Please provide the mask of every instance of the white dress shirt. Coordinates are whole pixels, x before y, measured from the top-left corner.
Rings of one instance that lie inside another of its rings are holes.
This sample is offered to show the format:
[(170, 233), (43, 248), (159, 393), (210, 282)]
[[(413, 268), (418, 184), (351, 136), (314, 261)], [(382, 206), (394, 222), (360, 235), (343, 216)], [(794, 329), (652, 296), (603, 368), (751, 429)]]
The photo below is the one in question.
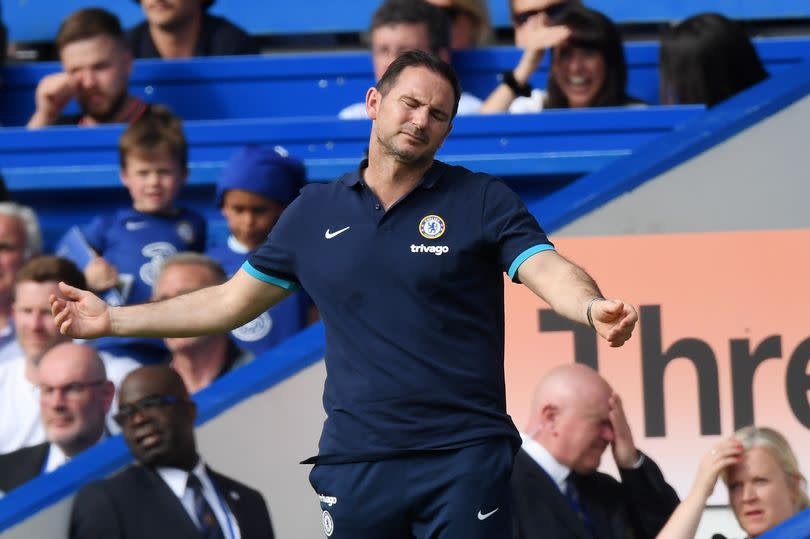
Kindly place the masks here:
[(550, 454), (546, 448), (532, 438), (521, 432), (520, 435), (522, 439), (522, 449), (551, 477), (562, 493), (565, 493), (567, 479), (571, 471), (570, 468), (560, 463)]
[[(203, 488), (203, 495), (210, 506), (226, 539), (241, 539), (239, 527), (235, 518), (224, 499), (223, 494), (218, 492), (207, 474), (203, 461), (200, 459), (192, 471), (199, 479)], [(200, 526), (195, 510), (193, 494), (187, 487), (189, 472), (177, 468), (157, 467), (157, 472), (181, 502), (195, 525)]]

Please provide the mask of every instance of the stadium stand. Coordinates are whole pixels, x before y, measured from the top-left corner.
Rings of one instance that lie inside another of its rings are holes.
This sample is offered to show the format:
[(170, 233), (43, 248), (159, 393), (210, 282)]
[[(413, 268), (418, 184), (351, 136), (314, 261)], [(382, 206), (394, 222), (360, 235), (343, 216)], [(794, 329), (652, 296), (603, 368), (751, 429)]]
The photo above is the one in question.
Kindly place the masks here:
[[(613, 109), (589, 109), (570, 114), (557, 111), (535, 116), (473, 117), (456, 119), (453, 133), (440, 152), (440, 157), (449, 162), (492, 173), (512, 180), (516, 189), (523, 194), (535, 196), (553, 191), (572, 179), (593, 171), (619, 157), (628, 155), (645, 143), (682, 125), (703, 111), (701, 105), (627, 110)], [(0, 164), (8, 186), (19, 200), (36, 207), (41, 219), (47, 245), (69, 225), (87, 221), (99, 211), (126, 204), (125, 192), (118, 179), (117, 142), (122, 126), (89, 129), (57, 127), (44, 130), (0, 129)], [(275, 119), (186, 122), (185, 129), (190, 145), (191, 176), (182, 198), (183, 203), (208, 217), (213, 238), (221, 231), (222, 220), (213, 204), (213, 188), (228, 157), (240, 146), (250, 144), (280, 145), (293, 155), (304, 160), (310, 181), (329, 181), (357, 166), (368, 143), (368, 122), (320, 118)]]
[[(139, 60), (130, 79), (130, 93), (151, 102), (166, 104), (185, 120), (256, 118), (287, 116), (335, 116), (345, 105), (357, 102), (374, 80), (368, 52), (318, 53), (284, 54), (261, 57), (203, 58), (180, 61)], [(37, 82), (45, 75), (59, 69), (58, 63), (48, 63), (10, 65), (4, 70), (5, 98), (0, 105), (0, 123), (9, 126), (25, 124), (34, 110), (34, 92)], [(497, 84), (499, 74), (515, 65), (520, 51), (510, 47), (494, 47), (459, 52), (453, 57), (465, 91), (485, 97)], [(626, 45), (628, 68), (628, 93), (650, 104), (658, 103), (658, 43), (634, 42)], [(765, 38), (755, 41), (757, 51), (771, 74), (810, 59), (810, 38), (802, 37)], [(547, 59), (532, 82), (535, 87), (544, 87), (547, 70)]]
[[(346, 9), (344, 3), (323, 1), (290, 3), (285, 0), (267, 0), (260, 2), (246, 2), (242, 0), (218, 0), (211, 10), (213, 14), (225, 16), (252, 34), (278, 34), (282, 35), (362, 32), (366, 30), (370, 15), (379, 4), (378, 0), (352, 0), (352, 9)], [(803, 0), (774, 0), (767, 2), (741, 2), (737, 0), (713, 0), (710, 6), (698, 0), (647, 2), (640, 3), (623, 0), (591, 0), (587, 5), (606, 14), (619, 24), (665, 22), (680, 20), (692, 14), (710, 9), (738, 19), (758, 19), (810, 18), (810, 6)], [(11, 41), (49, 41), (55, 33), (58, 22), (73, 10), (89, 5), (87, 0), (46, 0), (37, 2), (6, 1), (3, 6), (4, 17), (9, 27)], [(93, 4), (116, 13), (127, 28), (144, 19), (138, 6), (135, 2), (117, 0), (96, 0)], [(504, 0), (488, 0), (493, 26), (500, 28), (509, 27), (508, 3)], [(49, 17), (38, 16), (45, 12), (49, 13)], [(311, 13), (318, 13), (319, 17), (313, 17)]]
[[(699, 156), (723, 147), (761, 128), (763, 123), (782, 113), (800, 123), (806, 118), (810, 96), (810, 73), (803, 66), (773, 78), (704, 114), (700, 114), (676, 131), (648, 143), (636, 153), (574, 183), (548, 198), (529, 200), (529, 208), (541, 218), (551, 232), (559, 231), (594, 211), (609, 206), (616, 198), (639, 189)], [(282, 453), (289, 446), (301, 452), (299, 459), (312, 449), (322, 417), (309, 409), (318, 407), (318, 398), (297, 400), (294, 408), (275, 409), (273, 399), (317, 393), (324, 373), (317, 370), (304, 386), (283, 386), (309, 374), (323, 354), (324, 344), (321, 325), (316, 325), (262, 356), (261, 360), (233, 373), (198, 396), (201, 437), (206, 454), (214, 454), (216, 446), (225, 446), (219, 457), (240, 443), (234, 436), (228, 437), (225, 432), (238, 433), (240, 417), (262, 417), (267, 447)], [(130, 461), (120, 439), (115, 439), (88, 452), (47, 478), (40, 478), (10, 495), (0, 503), (0, 531), (10, 538), (48, 536), (65, 524), (70, 495), (86, 480), (106, 475)], [(261, 450), (251, 451), (267, 470), (263, 490), (268, 497), (280, 534), (286, 532), (292, 537), (307, 537), (318, 532), (317, 510), (304, 507), (313, 497), (305, 486), (299, 491), (296, 485), (284, 483), (291, 476), (283, 474), (295, 457), (286, 454), (268, 463)], [(810, 515), (799, 515), (765, 536), (769, 539), (809, 538)], [(748, 184), (732, 187), (714, 202), (728, 213), (750, 222), (752, 215), (738, 210), (732, 199), (754, 185)], [(714, 179), (733, 185), (745, 163), (721, 158), (717, 165), (729, 168), (722, 179), (719, 174)], [(807, 156), (795, 155), (793, 161), (780, 154), (769, 157), (793, 169), (794, 176), (803, 178)], [(780, 194), (774, 177), (763, 184), (774, 204), (778, 195), (802, 203), (790, 192)], [(785, 213), (794, 227), (799, 223), (807, 224), (806, 212)], [(249, 454), (230, 461), (230, 466), (251, 469)], [(691, 224), (696, 220), (692, 212), (677, 211), (682, 223)], [(250, 436), (255, 450), (257, 432), (241, 433)], [(307, 471), (299, 466), (293, 473), (302, 478)], [(770, 150), (783, 145), (776, 137)], [(310, 528), (303, 516), (314, 516)], [(296, 498), (292, 492), (305, 492), (303, 499)], [(695, 192), (688, 190), (682, 196), (693, 197)], [(236, 423), (225, 431), (224, 422)], [(762, 157), (753, 152), (748, 160)], [(276, 442), (285, 439), (284, 449)]]

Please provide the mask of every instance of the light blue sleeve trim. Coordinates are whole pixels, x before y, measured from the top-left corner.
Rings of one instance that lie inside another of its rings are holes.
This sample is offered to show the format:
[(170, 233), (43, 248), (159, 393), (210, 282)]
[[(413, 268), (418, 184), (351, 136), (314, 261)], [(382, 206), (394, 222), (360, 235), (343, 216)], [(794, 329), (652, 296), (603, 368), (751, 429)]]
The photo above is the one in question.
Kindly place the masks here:
[(247, 261), (245, 261), (242, 266), (243, 270), (253, 277), (267, 283), (272, 284), (293, 292), (300, 289), (300, 285), (296, 283), (268, 275), (255, 268)]
[(535, 254), (545, 251), (555, 249), (553, 245), (549, 244), (543, 244), (531, 247), (523, 252), (515, 258), (508, 271), (509, 278), (514, 281), (517, 272), (522, 263)]

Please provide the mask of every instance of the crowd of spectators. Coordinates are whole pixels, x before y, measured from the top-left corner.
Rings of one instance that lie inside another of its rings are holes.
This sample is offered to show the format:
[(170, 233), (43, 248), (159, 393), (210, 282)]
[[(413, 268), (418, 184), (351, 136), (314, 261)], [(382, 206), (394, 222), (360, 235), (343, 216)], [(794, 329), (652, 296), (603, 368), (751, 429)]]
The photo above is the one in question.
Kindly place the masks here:
[[(29, 128), (129, 123), (119, 141), (120, 177), (131, 198), (131, 206), (74, 226), (61, 240), (54, 255), (42, 255), (42, 241), (34, 209), (12, 202), (0, 202), (0, 488), (5, 492), (59, 466), (121, 428), (132, 452), (141, 463), (183, 470), (182, 477), (160, 475), (200, 528), (213, 524), (221, 531), (238, 522), (242, 537), (273, 535), (262, 495), (207, 468), (196, 451), (193, 434), (194, 405), (190, 396), (315, 321), (319, 313), (303, 290), (231, 333), (189, 338), (149, 339), (105, 339), (81, 345), (60, 334), (52, 323), (48, 296), (58, 293), (58, 281), (97, 292), (116, 305), (164, 299), (224, 282), (262, 243), (307, 180), (303, 163), (278, 146), (247, 146), (234, 153), (224, 170), (211, 205), (219, 208), (228, 226), (228, 237), (218, 244), (207, 240), (204, 217), (175, 203), (188, 175), (188, 147), (181, 120), (160, 104), (147, 103), (127, 91), (135, 58), (182, 58), (259, 53), (255, 39), (229, 21), (207, 12), (214, 0), (139, 0), (146, 20), (125, 32), (115, 15), (98, 8), (79, 9), (63, 22), (54, 38), (62, 70), (39, 81)], [(550, 371), (538, 388), (512, 480), (516, 537), (567, 537), (601, 528), (611, 537), (692, 538), (707, 499), (720, 477), (728, 486), (732, 508), (745, 532), (754, 538), (808, 506), (803, 477), (787, 441), (772, 429), (749, 427), (716, 446), (700, 465), (693, 489), (681, 504), (652, 458), (636, 448), (619, 398), (604, 379), (583, 366)], [(488, 97), (462, 93), (457, 113), (535, 113), (550, 109), (647, 105), (627, 93), (627, 67), (620, 29), (604, 14), (573, 0), (510, 0), (510, 14), (520, 61), (503, 75)], [(660, 54), (660, 103), (715, 105), (769, 77), (742, 25), (718, 13), (702, 13), (673, 26), (662, 36)], [(371, 17), (367, 43), (376, 81), (402, 52), (416, 48), (452, 62), (452, 51), (492, 45), (493, 30), (484, 0), (384, 0)], [(119, 525), (100, 518), (128, 505), (128, 497), (154, 495), (156, 474), (140, 479), (145, 470), (134, 466), (118, 478), (87, 487), (79, 495), (71, 524), (71, 537), (114, 536)], [(151, 421), (168, 423), (176, 430), (175, 446), (135, 432)], [(212, 508), (217, 490), (239, 493), (248, 509)], [(621, 481), (596, 472), (605, 448), (611, 447)], [(336, 112), (341, 119), (368, 118), (365, 100)], [(548, 50), (549, 74), (544, 90), (532, 85)], [(778, 495), (757, 494), (755, 483), (763, 476), (773, 479)], [(748, 508), (759, 502), (768, 518), (752, 519)], [(549, 525), (556, 507), (565, 513), (558, 530)], [(127, 514), (127, 526), (138, 527), (143, 514)], [(65, 116), (65, 108), (74, 98), (81, 112)], [(536, 500), (545, 500), (549, 514), (537, 509)]]

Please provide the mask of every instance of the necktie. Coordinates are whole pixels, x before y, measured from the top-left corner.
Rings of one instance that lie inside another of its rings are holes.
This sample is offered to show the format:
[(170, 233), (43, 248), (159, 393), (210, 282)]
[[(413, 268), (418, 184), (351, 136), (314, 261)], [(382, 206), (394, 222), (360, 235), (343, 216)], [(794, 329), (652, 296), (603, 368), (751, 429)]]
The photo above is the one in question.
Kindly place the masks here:
[(573, 481), (570, 477), (566, 482), (564, 494), (569, 504), (588, 530), (593, 533), (593, 529), (592, 522), (581, 503), (578, 491)]
[(203, 495), (203, 490), (202, 485), (199, 479), (194, 473), (190, 473), (188, 479), (187, 488), (192, 491), (194, 503), (194, 508), (202, 535), (206, 539), (224, 539), (222, 530), (214, 513), (211, 507)]

